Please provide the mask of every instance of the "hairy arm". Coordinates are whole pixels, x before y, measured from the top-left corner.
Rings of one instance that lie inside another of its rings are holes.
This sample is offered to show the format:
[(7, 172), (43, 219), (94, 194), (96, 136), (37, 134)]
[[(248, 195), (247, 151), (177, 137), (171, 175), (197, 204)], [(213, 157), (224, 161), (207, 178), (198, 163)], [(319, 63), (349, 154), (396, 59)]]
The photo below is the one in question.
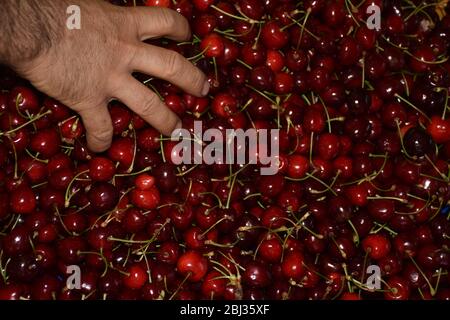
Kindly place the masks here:
[[(99, 152), (104, 151), (110, 146), (113, 132), (111, 120), (107, 107), (108, 102), (112, 99), (120, 100), (163, 134), (170, 135), (174, 129), (181, 125), (180, 119), (160, 100), (156, 94), (134, 79), (131, 74), (136, 71), (154, 76), (171, 82), (190, 94), (201, 96), (208, 94), (209, 86), (206, 76), (186, 59), (174, 51), (146, 44), (141, 41), (152, 38), (165, 37), (177, 41), (185, 41), (190, 39), (191, 35), (187, 20), (173, 10), (155, 7), (125, 8), (114, 6), (101, 0), (0, 0), (0, 62), (9, 65), (41, 91), (65, 104), (80, 114), (86, 129), (88, 146), (94, 151)], [(70, 30), (65, 26), (69, 16), (66, 11), (69, 5), (78, 5), (81, 13), (81, 29)]]
[(47, 51), (56, 43), (62, 39), (64, 32), (63, 26), (66, 3), (62, 0), (55, 1), (23, 0), (2, 0), (0, 8), (0, 25), (1, 35), (0, 50), (0, 61), (13, 67), (36, 58), (41, 53)]

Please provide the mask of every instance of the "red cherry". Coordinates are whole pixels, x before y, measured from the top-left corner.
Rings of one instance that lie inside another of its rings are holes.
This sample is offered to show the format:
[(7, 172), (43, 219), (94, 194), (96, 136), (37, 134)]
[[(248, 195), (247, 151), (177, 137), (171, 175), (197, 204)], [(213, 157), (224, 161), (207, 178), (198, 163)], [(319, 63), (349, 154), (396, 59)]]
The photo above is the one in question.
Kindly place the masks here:
[(222, 56), (224, 53), (224, 42), (222, 37), (216, 33), (212, 33), (205, 37), (204, 37), (200, 44), (200, 47), (205, 56), (209, 58), (215, 57), (216, 58)]
[(49, 128), (36, 132), (31, 139), (30, 143), (30, 147), (34, 152), (39, 153), (40, 156), (46, 159), (49, 159), (60, 151), (60, 147), (61, 141), (60, 137), (57, 131), (53, 128)]
[(76, 139), (81, 137), (81, 136), (84, 132), (84, 127), (81, 120), (77, 117), (73, 117), (66, 120), (59, 124), (60, 132), (61, 132), (61, 136), (66, 139)]
[(113, 141), (112, 145), (108, 151), (108, 155), (111, 160), (119, 162), (121, 167), (126, 170), (130, 167), (133, 161), (134, 153), (134, 144), (132, 139), (127, 137), (128, 138), (121, 138)]
[(152, 128), (147, 128), (140, 130), (137, 134), (137, 143), (138, 147), (142, 150), (149, 151), (158, 150), (160, 147), (160, 134), (156, 129)]
[(386, 256), (390, 252), (391, 246), (390, 241), (384, 235), (376, 234), (369, 234), (362, 242), (362, 247), (368, 254), (372, 259), (378, 260)]
[(196, 9), (197, 9), (200, 11), (205, 11), (217, 0), (193, 0), (193, 3)]
[(55, 171), (48, 177), (49, 183), (49, 185), (58, 190), (60, 190), (65, 191), (69, 185), (72, 180), (74, 175), (73, 170), (67, 168), (63, 168)]
[(260, 65), (265, 62), (266, 56), (266, 51), (261, 47), (263, 46), (259, 45), (245, 44), (241, 49), (241, 57), (243, 61), (247, 64), (251, 66), (255, 66)]
[(142, 190), (136, 189), (132, 190), (130, 195), (131, 201), (133, 204), (140, 208), (144, 210), (148, 210), (155, 209), (159, 205), (160, 199), (160, 195), (158, 189), (157, 190), (154, 186), (146, 190)]
[(144, 6), (155, 6), (160, 7), (169, 8), (171, 4), (171, 1), (169, 0), (146, 0), (144, 4), (146, 5)]
[(290, 74), (283, 72), (276, 72), (274, 78), (274, 89), (275, 93), (283, 95), (284, 94), (288, 94), (292, 92), (294, 85), (294, 78)]
[(258, 20), (263, 16), (264, 12), (264, 8), (265, 6), (261, 4), (258, 0), (239, 0), (239, 7), (244, 15), (248, 17), (255, 20)]
[(409, 64), (413, 72), (424, 72), (428, 70), (433, 62), (434, 62), (436, 58), (432, 48), (428, 47), (422, 47), (412, 53), (412, 56), (410, 57)]
[(280, 51), (274, 50), (269, 50), (267, 51), (266, 60), (266, 65), (274, 72), (278, 72), (282, 70), (284, 66), (284, 58)]
[(217, 271), (213, 270), (207, 274), (204, 280), (203, 279), (201, 290), (202, 290), (203, 296), (209, 299), (216, 299), (222, 297), (225, 291), (225, 286), (226, 288), (227, 283), (226, 279), (222, 278), (220, 273)]
[(290, 178), (296, 179), (303, 178), (307, 172), (309, 168), (309, 161), (306, 157), (299, 155), (293, 155), (289, 156), (288, 161), (287, 173)]
[(130, 266), (127, 271), (129, 275), (124, 278), (123, 282), (125, 286), (131, 289), (139, 289), (143, 287), (144, 285), (148, 280), (148, 276), (145, 271), (140, 265), (136, 264)]
[(178, 95), (174, 94), (170, 94), (165, 97), (165, 104), (174, 112), (179, 116), (181, 116), (185, 113), (186, 109), (186, 106), (183, 100)]
[(297, 281), (301, 280), (305, 273), (304, 261), (304, 257), (302, 253), (298, 251), (294, 251), (286, 254), (284, 258), (281, 266), (283, 274), (286, 278), (291, 279)]
[(93, 209), (103, 212), (108, 211), (112, 209), (117, 205), (119, 198), (119, 193), (116, 186), (106, 182), (95, 182), (91, 187), (88, 193), (89, 201)]
[(217, 19), (214, 15), (210, 14), (200, 14), (193, 22), (193, 30), (198, 36), (203, 37), (204, 37), (214, 31), (218, 24)]
[(376, 40), (377, 34), (376, 36), (376, 31), (368, 28), (367, 26), (363, 25), (362, 25), (357, 31), (355, 36), (358, 43), (366, 50), (371, 49), (375, 46)]
[(199, 252), (195, 251), (188, 251), (179, 257), (177, 264), (177, 268), (178, 272), (188, 277), (188, 281), (195, 282), (199, 281), (207, 274), (208, 263), (206, 259)]
[(315, 132), (317, 133), (323, 131), (326, 123), (325, 120), (323, 113), (313, 108), (309, 108), (304, 117), (304, 125), (306, 130), (310, 132)]
[(288, 34), (281, 29), (277, 21), (270, 21), (265, 23), (261, 31), (262, 40), (264, 44), (267, 48), (276, 50), (284, 47), (288, 42), (289, 38)]
[(268, 237), (262, 241), (259, 247), (258, 252), (258, 253), (264, 261), (266, 261), (269, 263), (278, 263), (280, 260), (283, 252), (283, 248), (282, 245), (277, 237), (266, 236)]
[(155, 179), (153, 176), (143, 173), (145, 174), (141, 174), (135, 178), (135, 185), (139, 190), (146, 191), (151, 190), (155, 183)]
[(212, 112), (216, 115), (223, 118), (226, 118), (235, 113), (238, 111), (238, 107), (236, 99), (231, 96), (230, 94), (226, 93), (217, 93), (212, 103)]
[[(118, 135), (128, 129), (132, 120), (132, 114), (125, 106), (115, 101), (110, 103), (109, 110), (113, 126), (113, 133), (114, 135)], [(135, 129), (139, 128), (135, 126)]]
[(268, 228), (271, 229), (276, 229), (281, 227), (286, 224), (287, 215), (286, 214), (284, 210), (277, 206), (272, 206), (266, 210), (265, 211), (262, 217), (261, 221), (263, 226)]
[(97, 181), (108, 181), (112, 179), (116, 171), (116, 167), (115, 167), (113, 162), (109, 159), (104, 157), (93, 157), (89, 162), (89, 175), (92, 180)]
[(410, 294), (410, 289), (408, 284), (404, 279), (399, 277), (400, 276), (394, 276), (387, 280), (386, 287), (385, 289), (387, 290), (384, 294), (385, 299), (390, 300), (406, 300), (409, 298)]
[(30, 214), (35, 210), (36, 206), (36, 197), (32, 189), (26, 186), (22, 186), (15, 190), (11, 193), (10, 202), (11, 209), (14, 213), (23, 214)]
[(27, 112), (31, 115), (38, 113), (40, 107), (38, 99), (35, 92), (31, 89), (27, 87), (14, 87), (9, 94), (9, 109), (25, 115), (27, 114)]
[(347, 300), (351, 301), (356, 300), (362, 300), (362, 298), (357, 293), (351, 292), (346, 292), (341, 295), (340, 300)]
[(318, 140), (316, 146), (318, 153), (321, 158), (326, 160), (330, 160), (334, 158), (338, 155), (340, 145), (338, 136), (334, 134), (330, 133), (324, 133), (320, 135)]
[(353, 205), (358, 206), (364, 206), (366, 205), (368, 201), (367, 199), (368, 195), (368, 191), (365, 185), (361, 184), (357, 185), (353, 185), (346, 188), (345, 192), (347, 197)]
[(450, 141), (450, 120), (448, 119), (443, 119), (438, 116), (433, 116), (427, 128), (427, 131), (435, 142), (438, 143), (445, 143), (449, 141)]

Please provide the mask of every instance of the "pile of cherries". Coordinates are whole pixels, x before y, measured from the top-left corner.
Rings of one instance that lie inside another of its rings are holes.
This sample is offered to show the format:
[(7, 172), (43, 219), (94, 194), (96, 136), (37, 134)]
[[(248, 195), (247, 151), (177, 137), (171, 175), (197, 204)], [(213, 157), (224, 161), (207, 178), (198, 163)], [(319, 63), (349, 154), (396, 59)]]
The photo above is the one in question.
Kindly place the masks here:
[[(196, 99), (171, 84), (139, 74), (134, 75), (154, 91), (182, 118), (184, 127), (192, 132), (195, 121), (202, 121), (204, 129), (280, 129), (278, 171), (275, 175), (260, 175), (260, 164), (173, 165), (171, 156), (176, 143), (162, 136), (118, 101), (111, 102), (109, 108), (114, 126), (114, 138), (111, 148), (102, 155), (88, 151), (81, 118), (65, 106), (39, 92), (4, 67), (0, 74), (0, 299), (394, 299), (450, 299), (450, 134), (449, 77), (450, 19), (445, 2), (426, 1), (276, 0), (151, 0), (143, 1), (115, 0), (115, 5), (141, 5), (170, 7), (189, 19), (194, 36), (189, 44), (157, 39), (154, 43), (180, 52), (206, 73), (211, 85), (210, 96)], [(366, 8), (376, 4), (381, 10), (381, 29), (370, 29), (367, 21), (373, 13)], [(80, 286), (68, 286), (68, 266), (80, 267)], [(249, 151), (258, 154), (259, 149), (249, 146)], [(371, 278), (380, 270), (380, 279)]]

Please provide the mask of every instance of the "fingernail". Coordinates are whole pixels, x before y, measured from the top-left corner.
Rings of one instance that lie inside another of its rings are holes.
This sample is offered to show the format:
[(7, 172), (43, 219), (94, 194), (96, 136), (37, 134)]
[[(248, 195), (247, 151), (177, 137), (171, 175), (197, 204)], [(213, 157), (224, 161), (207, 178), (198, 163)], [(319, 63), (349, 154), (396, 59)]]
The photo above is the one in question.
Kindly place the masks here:
[(210, 85), (208, 81), (206, 81), (203, 87), (202, 91), (202, 95), (205, 96), (209, 93), (210, 87)]

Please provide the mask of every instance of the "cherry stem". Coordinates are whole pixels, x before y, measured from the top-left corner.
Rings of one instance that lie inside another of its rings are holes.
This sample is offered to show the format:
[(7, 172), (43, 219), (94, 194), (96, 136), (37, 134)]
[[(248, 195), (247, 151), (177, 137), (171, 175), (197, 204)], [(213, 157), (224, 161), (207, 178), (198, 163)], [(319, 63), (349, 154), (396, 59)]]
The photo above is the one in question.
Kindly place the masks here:
[(405, 87), (406, 94), (409, 98), (410, 94), (410, 90), (409, 87), (408, 82), (405, 76), (405, 74), (402, 70), (401, 74), (402, 74), (403, 81), (404, 79)]
[(75, 234), (70, 232), (67, 228), (60, 214), (59, 210), (57, 206), (55, 206), (55, 212), (60, 222), (63, 227), (63, 228), (69, 235), (74, 236)]
[(253, 101), (252, 97), (251, 99), (248, 100), (245, 104), (240, 110), (240, 112), (243, 112)]
[(435, 91), (439, 93), (439, 92), (443, 90), (447, 93), (446, 94), (444, 109), (442, 115), (442, 120), (445, 120), (446, 116), (446, 114), (448, 107), (448, 99), (449, 95), (448, 90), (447, 88), (439, 87), (438, 89), (437, 87)]
[(211, 226), (209, 228), (199, 235), (200, 238), (202, 238), (212, 230), (218, 225), (222, 222), (226, 220), (231, 220), (229, 216), (227, 215), (226, 215), (217, 221)]
[[(360, 27), (360, 25), (357, 19), (354, 17), (353, 12), (357, 12), (357, 10), (353, 4), (350, 0), (345, 0), (345, 5), (348, 12), (358, 27)], [(349, 5), (350, 3), (350, 7)]]
[(161, 135), (160, 138), (160, 143), (161, 155), (163, 162), (163, 163), (167, 163), (166, 162), (164, 151), (163, 135)]
[(8, 278), (6, 271), (7, 267), (11, 259), (12, 258), (8, 258), (8, 259), (3, 267), (2, 257), (3, 259), (3, 250), (1, 250), (0, 253), (0, 275), (2, 276), (3, 280), (3, 281), (6, 285)]
[(180, 171), (182, 170), (178, 168), (179, 172), (176, 176), (181, 177), (182, 177), (187, 174), (194, 170), (198, 167), (198, 164), (197, 164), (195, 165), (194, 165), (188, 169), (184, 171)]
[(334, 236), (332, 236), (330, 237), (332, 241), (338, 249), (339, 252), (344, 260), (348, 257), (347, 256), (345, 252), (343, 250), (339, 245), (335, 239)]
[(149, 166), (137, 172), (125, 173), (119, 174), (115, 174), (114, 177), (127, 177), (139, 175), (143, 173), (144, 173), (148, 172), (152, 170), (152, 168), (153, 167)]
[(270, 98), (269, 96), (262, 92), (252, 86), (248, 84), (246, 84), (246, 86), (260, 95), (270, 101), (273, 105), (277, 105), (276, 101)]
[(322, 105), (326, 115), (327, 120), (328, 128), (329, 133), (332, 133), (331, 121), (330, 116), (328, 110), (328, 109), (325, 104), (323, 100), (319, 94), (318, 97), (318, 98)]
[(239, 20), (245, 21), (251, 23), (249, 24), (254, 24), (258, 23), (259, 24), (263, 23), (263, 22), (251, 19), (252, 18), (245, 17), (240, 10), (238, 10), (243, 16), (240, 16), (234, 15), (221, 9), (214, 5), (210, 5), (210, 7), (223, 14), (229, 17)]
[(417, 160), (416, 157), (411, 156), (407, 151), (404, 145), (403, 137), (398, 119), (395, 119), (395, 121), (397, 129), (399, 136), (401, 146), (402, 150), (402, 151), (407, 157), (408, 158), (415, 160)]
[(306, 172), (307, 177), (311, 178), (315, 180), (321, 184), (326, 187), (326, 190), (316, 192), (319, 193), (323, 193), (327, 191), (330, 191), (333, 195), (337, 196), (337, 193), (332, 189), (332, 185), (327, 185), (325, 182), (311, 174), (307, 173)]
[(0, 132), (0, 137), (5, 135), (9, 135), (25, 127), (34, 122), (47, 115), (51, 113), (51, 111), (49, 110), (45, 112), (40, 114), (39, 114), (35, 117), (15, 128), (6, 132)]
[(234, 187), (237, 177), (237, 175), (233, 175), (233, 177), (231, 181), (231, 184), (227, 199), (226, 206), (225, 208), (228, 209), (230, 205), (231, 201), (231, 198)]
[(397, 45), (393, 43), (384, 36), (382, 36), (383, 39), (391, 45), (401, 50), (406, 54), (410, 56), (418, 61), (422, 63), (433, 65), (441, 64), (445, 62), (449, 59), (449, 57), (445, 57), (435, 61), (426, 61), (415, 56), (405, 48)]
[(385, 224), (381, 224), (375, 221), (373, 222), (378, 228), (378, 229), (376, 228), (371, 230), (370, 233), (371, 234), (375, 234), (379, 232), (379, 231), (383, 229), (389, 232), (394, 237), (398, 235), (398, 233), (391, 229)]
[(190, 61), (196, 62), (200, 59), (204, 58), (204, 54), (209, 48), (209, 46), (204, 49), (204, 50), (197, 54), (191, 57), (188, 57), (187, 60)]
[(217, 200), (220, 208), (224, 208), (223, 207), (221, 200), (218, 195), (213, 192), (203, 192), (199, 194), (202, 195), (210, 195), (214, 196)]
[(437, 2), (436, 3), (424, 4), (414, 7), (416, 8), (403, 20), (406, 22), (413, 16), (419, 12), (421, 12), (427, 15), (430, 19), (430, 21), (432, 21), (431, 17), (423, 10), (429, 7), (435, 7), (441, 3)]
[(425, 154), (425, 157), (426, 159), (437, 173), (442, 177), (443, 180), (444, 178), (444, 182), (448, 182), (449, 180), (447, 176), (443, 173), (439, 171), (439, 170), (435, 164), (429, 157), (429, 156)]
[(361, 88), (364, 89), (365, 83), (365, 57), (363, 54), (363, 57), (361, 59), (362, 79), (361, 84)]
[(66, 190), (65, 195), (65, 208), (68, 208), (70, 204), (70, 200), (74, 192), (71, 196), (70, 191), (70, 190), (73, 184), (76, 180), (80, 176), (89, 172), (89, 170), (84, 170), (74, 176), (70, 182)]
[(428, 278), (420, 267), (416, 262), (414, 258), (410, 255), (409, 256), (409, 257), (414, 265), (417, 269), (421, 275), (425, 280), (427, 284), (429, 287), (431, 296), (434, 296), (436, 293), (435, 289), (432, 285)]
[(212, 240), (207, 240), (203, 243), (205, 243), (205, 245), (209, 245), (221, 248), (234, 248), (239, 241), (240, 240), (237, 240), (233, 243), (228, 244), (224, 244), (218, 243)]
[(347, 221), (352, 229), (354, 233), (353, 240), (353, 241), (357, 247), (359, 245), (360, 239), (359, 234), (356, 228), (350, 219), (347, 220)]
[(78, 255), (85, 254), (83, 255), (91, 254), (99, 256), (103, 261), (105, 265), (104, 270), (100, 277), (103, 278), (106, 274), (109, 268), (109, 264), (108, 261), (102, 252), (88, 251), (78, 251), (77, 253)]
[(298, 20), (295, 20), (292, 16), (296, 14), (303, 13), (307, 13), (304, 11), (300, 10), (296, 10), (292, 12), (291, 13), (289, 16), (290, 19), (294, 21), (286, 25), (279, 29), (282, 31), (284, 31), (294, 25), (298, 24)]
[(181, 287), (184, 285), (184, 284), (189, 278), (192, 274), (190, 271), (183, 280), (178, 287), (177, 290), (174, 291), (170, 297), (169, 300), (172, 300), (176, 296), (178, 292), (180, 292)]
[(353, 293), (353, 288), (351, 284), (352, 280), (352, 278), (353, 277), (349, 276), (346, 264), (344, 263), (343, 262), (342, 267), (344, 271), (345, 276), (345, 280), (347, 281), (348, 288), (350, 293)]
[(431, 122), (431, 119), (421, 110), (413, 104), (406, 99), (401, 96), (400, 95), (396, 93), (395, 96), (396, 97), (406, 104), (411, 107), (422, 115), (430, 122)]

